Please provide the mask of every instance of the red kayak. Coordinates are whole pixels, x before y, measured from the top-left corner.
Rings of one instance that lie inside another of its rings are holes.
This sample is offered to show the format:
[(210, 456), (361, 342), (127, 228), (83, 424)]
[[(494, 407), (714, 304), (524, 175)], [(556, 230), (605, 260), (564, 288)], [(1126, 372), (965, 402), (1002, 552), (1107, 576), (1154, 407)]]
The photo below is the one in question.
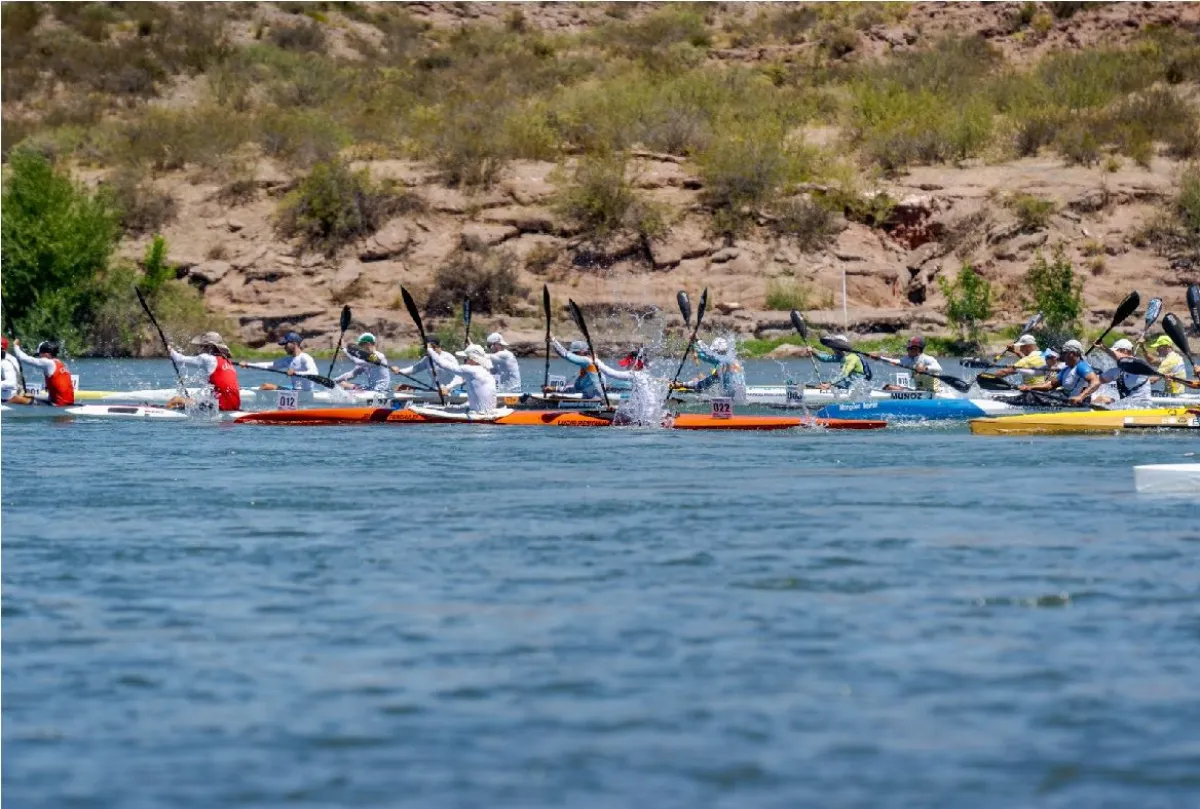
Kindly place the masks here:
[[(543, 410), (513, 411), (489, 420), (465, 420), (456, 414), (448, 414), (443, 417), (430, 414), (428, 407), (422, 413), (414, 410), (364, 407), (281, 410), (251, 413), (238, 418), (235, 422), (249, 424), (314, 425), (453, 423), (487, 424), (514, 426), (613, 427), (613, 420), (606, 415), (579, 411)], [(734, 415), (728, 418), (715, 418), (710, 415), (685, 413), (677, 415), (665, 425), (675, 429), (688, 430), (783, 430), (796, 428), (857, 429), (881, 429), (887, 425), (884, 421), (807, 418), (784, 416)]]

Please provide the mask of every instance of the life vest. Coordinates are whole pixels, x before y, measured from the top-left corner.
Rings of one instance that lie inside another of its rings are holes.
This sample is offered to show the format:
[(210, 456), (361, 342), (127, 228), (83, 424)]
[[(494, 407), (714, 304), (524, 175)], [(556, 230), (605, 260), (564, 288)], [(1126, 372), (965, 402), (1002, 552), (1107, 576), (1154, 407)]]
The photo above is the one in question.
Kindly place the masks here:
[(45, 386), (50, 404), (60, 407), (73, 405), (75, 400), (74, 391), (70, 374), (66, 366), (62, 361), (54, 359), (55, 370), (51, 373), (45, 375)]
[(236, 372), (229, 359), (218, 355), (216, 367), (208, 381), (212, 386), (217, 399), (220, 411), (235, 411), (240, 409), (240, 389)]
[[(1130, 398), (1149, 383), (1149, 377), (1142, 377), (1135, 375), (1122, 372), (1117, 375), (1116, 385), (1120, 398), (1125, 399)], [(1140, 383), (1131, 386), (1126, 380), (1134, 380), (1141, 379)]]

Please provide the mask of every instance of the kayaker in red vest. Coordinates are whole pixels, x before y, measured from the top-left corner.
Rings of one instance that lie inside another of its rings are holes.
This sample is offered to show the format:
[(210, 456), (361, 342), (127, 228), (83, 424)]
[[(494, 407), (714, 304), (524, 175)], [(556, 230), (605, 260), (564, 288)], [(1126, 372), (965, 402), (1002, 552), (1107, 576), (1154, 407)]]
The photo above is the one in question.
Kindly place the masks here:
[[(190, 344), (199, 347), (200, 353), (195, 356), (184, 355), (170, 347), (170, 357), (178, 364), (201, 367), (207, 375), (207, 380), (212, 387), (220, 411), (235, 411), (241, 409), (240, 390), (236, 369), (231, 361), (231, 353), (217, 332), (208, 332), (191, 339)], [(187, 405), (186, 401), (177, 398), (173, 403)]]
[(73, 386), (70, 373), (65, 363), (58, 359), (59, 347), (57, 341), (43, 341), (37, 348), (38, 357), (31, 357), (22, 351), (19, 340), (13, 340), (12, 349), (14, 356), (22, 362), (36, 367), (43, 371), (45, 380), (44, 385), (48, 402), (53, 406), (64, 407), (73, 405), (75, 400)]

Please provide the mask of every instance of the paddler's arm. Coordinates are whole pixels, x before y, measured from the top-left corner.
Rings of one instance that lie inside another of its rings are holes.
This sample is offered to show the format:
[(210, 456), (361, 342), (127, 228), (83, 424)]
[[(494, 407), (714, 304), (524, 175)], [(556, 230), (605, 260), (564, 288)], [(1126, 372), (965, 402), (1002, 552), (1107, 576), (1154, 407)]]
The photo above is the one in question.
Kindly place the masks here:
[(1076, 404), (1080, 404), (1087, 400), (1095, 391), (1099, 389), (1101, 382), (1099, 375), (1093, 370), (1086, 375), (1084, 379), (1088, 382), (1088, 386), (1076, 396), (1069, 398), (1069, 401)]
[(169, 353), (172, 360), (179, 364), (189, 366), (202, 368), (209, 373), (214, 372), (216, 365), (216, 358), (208, 354), (201, 354), (193, 356), (185, 355), (177, 351), (173, 347), (169, 347)]
[(591, 358), (575, 354), (567, 350), (556, 338), (551, 338), (551, 344), (556, 353), (563, 359), (576, 366), (585, 368), (591, 364)]
[(38, 368), (46, 375), (52, 374), (56, 368), (53, 360), (30, 356), (21, 349), (18, 339), (12, 342), (12, 351), (15, 357), (20, 361)]
[(452, 355), (440, 353), (431, 346), (427, 355), (431, 363), (438, 369), (449, 372), (456, 376), (448, 383), (442, 386), (444, 393), (463, 385), (462, 367)]
[(270, 370), (287, 370), (290, 366), (292, 359), (288, 356), (271, 361), (250, 362), (242, 361), (238, 362), (238, 365), (243, 368), (252, 368)]
[(698, 340), (695, 345), (696, 354), (699, 360), (711, 365), (718, 366), (722, 365), (726, 360), (724, 356), (719, 356), (713, 353), (709, 346), (702, 341)]

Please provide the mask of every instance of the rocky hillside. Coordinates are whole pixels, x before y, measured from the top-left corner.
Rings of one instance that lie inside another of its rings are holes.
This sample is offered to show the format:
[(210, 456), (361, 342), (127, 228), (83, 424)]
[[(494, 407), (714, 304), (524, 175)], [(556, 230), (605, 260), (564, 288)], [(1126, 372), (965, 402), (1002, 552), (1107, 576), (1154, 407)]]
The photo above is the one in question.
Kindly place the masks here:
[[(1196, 97), (1200, 82), (1200, 5), (1165, 3), (842, 4), (837, 8), (739, 4), (249, 3), (197, 16), (214, 51), (168, 61), (179, 11), (165, 8), (141, 20), (121, 4), (72, 17), (52, 9), (20, 21), (5, 6), (5, 148), (42, 148), (87, 182), (116, 188), (129, 212), (120, 254), (139, 260), (153, 232), (165, 235), (180, 276), (201, 289), (208, 307), (229, 317), (246, 345), (262, 345), (287, 328), (331, 344), (341, 304), (352, 305), (357, 325), (399, 341), (413, 334), (398, 294), (401, 283), (426, 300), (457, 273), (507, 272), (520, 288), (478, 319), (535, 344), (541, 337), (540, 286), (547, 282), (560, 303), (571, 297), (597, 311), (672, 309), (676, 290), (709, 288), (718, 305), (712, 324), (757, 337), (783, 333), (793, 305), (818, 326), (841, 326), (844, 278), (850, 327), (863, 334), (950, 333), (940, 281), (968, 262), (993, 285), (992, 330), (1018, 322), (1028, 307), (1024, 275), (1037, 254), (1061, 246), (1083, 282), (1084, 321), (1097, 326), (1130, 289), (1165, 298), (1166, 311), (1182, 311), (1185, 285), (1199, 281), (1200, 202), (1182, 179), (1200, 151)], [(363, 214), (350, 194), (356, 224), (336, 239), (314, 240), (313, 230), (281, 224), (301, 201), (320, 219), (305, 179), (331, 159), (386, 202)], [(775, 105), (770, 121), (747, 126), (735, 99), (707, 100), (729, 92)], [(99, 65), (66, 64), (80, 36), (100, 45)], [(1087, 54), (1130, 60), (1116, 79)], [(633, 101), (617, 93), (623, 75), (648, 96)], [(615, 335), (629, 324), (614, 316), (597, 329)], [(98, 87), (85, 69), (108, 71), (110, 82)]]

